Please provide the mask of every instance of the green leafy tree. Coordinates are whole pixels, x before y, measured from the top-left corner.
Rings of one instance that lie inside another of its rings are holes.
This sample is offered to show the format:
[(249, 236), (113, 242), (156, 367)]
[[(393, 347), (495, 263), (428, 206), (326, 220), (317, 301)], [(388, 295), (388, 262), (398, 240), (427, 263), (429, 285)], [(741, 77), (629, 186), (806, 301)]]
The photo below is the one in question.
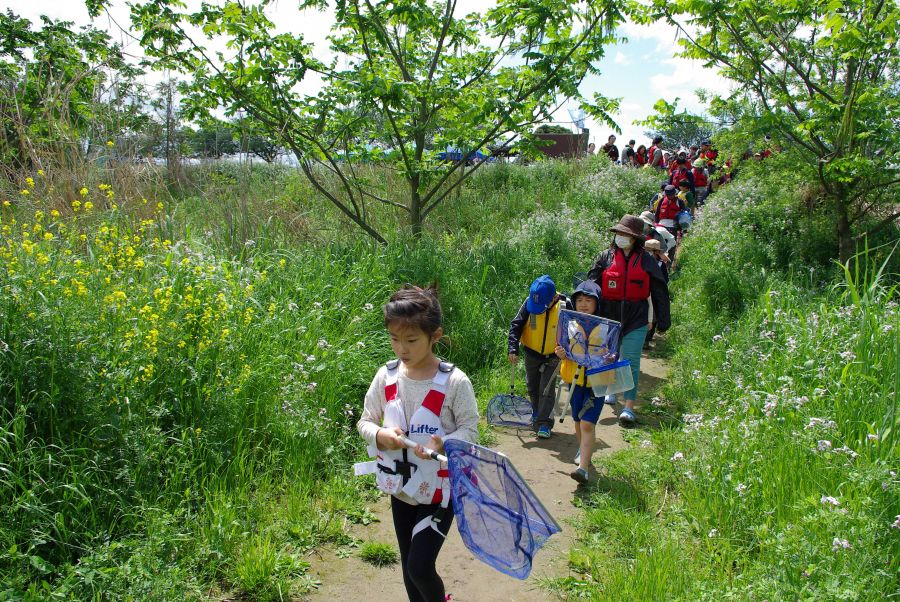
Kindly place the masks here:
[(243, 116), (232, 120), (230, 126), (237, 137), (241, 152), (258, 157), (268, 163), (273, 163), (285, 151), (277, 138), (269, 134), (267, 128), (249, 118)]
[(894, 0), (812, 0), (800, 3), (789, 0), (751, 0), (729, 3), (700, 0), (656, 0), (644, 14), (646, 20), (666, 19), (680, 28), (685, 56), (701, 60), (733, 81), (738, 89), (731, 97), (717, 99), (722, 112), (738, 112), (757, 123), (752, 128), (790, 142), (805, 168), (808, 179), (817, 181), (835, 224), (841, 262), (849, 260), (861, 238), (897, 223), (900, 177), (900, 149), (896, 144), (900, 130), (900, 101), (895, 83), (898, 73), (898, 3)]
[(112, 43), (107, 33), (89, 26), (76, 31), (71, 23), (42, 17), (42, 27), (34, 28), (32, 22), (9, 11), (0, 15), (0, 159), (11, 173), (40, 164), (42, 156), (52, 154), (59, 167), (71, 167), (101, 148), (105, 149), (107, 141), (119, 139), (124, 133), (140, 130), (147, 117), (142, 110), (143, 87), (135, 81), (141, 71), (125, 61), (118, 45)]
[[(232, 116), (240, 110), (257, 122), (297, 158), (306, 177), (319, 192), (373, 238), (384, 241), (367, 218), (370, 203), (388, 204), (406, 215), (414, 233), (421, 232), (425, 218), (482, 164), (465, 172), (465, 162), (478, 149), (522, 136), (526, 147), (533, 124), (549, 120), (561, 99), (580, 98), (578, 86), (613, 39), (611, 32), (624, 17), (616, 0), (580, 4), (553, 0), (502, 0), (482, 14), (459, 15), (456, 0), (336, 0), (331, 50), (339, 57), (328, 66), (314, 59), (311, 47), (299, 36), (272, 33), (273, 25), (264, 12), (266, 3), (205, 4), (197, 13), (180, 12), (184, 6), (175, 0), (157, 0), (132, 5), (132, 21), (147, 55), (157, 58), (157, 68), (176, 67), (194, 76), (195, 92), (187, 97), (192, 119), (223, 105)], [(407, 183), (405, 188), (386, 189), (361, 176), (358, 167), (361, 161), (382, 161)], [(226, 38), (229, 55), (211, 56), (187, 31), (189, 25), (199, 27), (208, 38)], [(298, 85), (310, 71), (320, 75), (324, 84), (317, 94), (302, 94)], [(437, 162), (432, 149), (464, 148), (464, 156), (456, 163)], [(606, 119), (616, 103), (596, 95), (589, 108)], [(307, 0), (300, 8), (326, 8), (325, 0)], [(103, 8), (104, 0), (93, 0), (89, 5), (95, 13)]]
[(656, 113), (643, 120), (638, 120), (633, 123), (650, 129), (644, 134), (651, 139), (661, 135), (663, 139), (663, 146), (670, 148), (689, 148), (693, 146), (699, 147), (702, 141), (711, 139), (716, 133), (717, 129), (715, 125), (703, 117), (689, 113), (686, 109), (677, 113), (678, 97), (673, 102), (669, 103), (663, 99), (658, 100), (653, 107)]
[(557, 125), (553, 125), (546, 124), (538, 126), (534, 131), (534, 134), (561, 134), (572, 135), (572, 131), (568, 128), (563, 126)]
[(212, 123), (201, 128), (192, 136), (191, 145), (194, 152), (201, 157), (219, 159), (225, 155), (234, 154), (240, 150), (240, 146), (235, 140), (237, 133), (226, 124), (218, 123)]

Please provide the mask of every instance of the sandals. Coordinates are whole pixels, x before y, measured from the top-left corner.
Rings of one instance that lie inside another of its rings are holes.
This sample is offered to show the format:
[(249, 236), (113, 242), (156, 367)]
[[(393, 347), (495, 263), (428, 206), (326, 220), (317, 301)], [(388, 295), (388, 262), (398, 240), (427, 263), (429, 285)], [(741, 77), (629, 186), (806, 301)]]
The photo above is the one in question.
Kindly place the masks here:
[(589, 479), (588, 472), (582, 468), (578, 468), (570, 474), (571, 478), (581, 484), (587, 483)]
[(621, 410), (619, 417), (619, 422), (622, 424), (633, 425), (635, 421), (635, 417), (633, 411), (627, 408)]

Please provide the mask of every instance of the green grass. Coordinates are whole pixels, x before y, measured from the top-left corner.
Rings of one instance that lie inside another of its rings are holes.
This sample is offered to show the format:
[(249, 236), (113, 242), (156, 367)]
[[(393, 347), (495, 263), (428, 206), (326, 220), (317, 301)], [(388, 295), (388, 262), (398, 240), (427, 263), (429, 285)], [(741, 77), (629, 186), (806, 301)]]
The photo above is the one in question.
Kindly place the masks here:
[(722, 190), (709, 201), (707, 213), (686, 245), (682, 272), (674, 285), (674, 374), (650, 410), (666, 418), (657, 430), (636, 431), (631, 449), (600, 460), (602, 474), (592, 494), (583, 499), (582, 541), (570, 560), (578, 579), (553, 581), (549, 587), (591, 599), (676, 600), (886, 600), (900, 590), (900, 522), (900, 480), (896, 477), (899, 452), (895, 437), (900, 371), (899, 318), (895, 276), (879, 269), (894, 260), (881, 248), (855, 258), (849, 271), (803, 262), (803, 238), (791, 239), (788, 250), (772, 233), (783, 228), (799, 230), (803, 220), (786, 212), (751, 229), (744, 226), (763, 212), (791, 206), (790, 195), (749, 180)]
[(360, 546), (359, 553), (360, 558), (378, 568), (383, 568), (391, 566), (399, 562), (399, 551), (391, 544), (373, 541), (367, 541)]
[[(316, 586), (305, 565), (312, 551), (329, 544), (345, 552), (357, 544), (345, 531), (346, 523), (372, 520), (364, 508), (380, 496), (370, 479), (353, 479), (351, 464), (366, 456), (354, 426), (372, 375), (391, 355), (379, 308), (401, 284), (439, 281), (448, 335), (437, 351), (470, 375), (481, 405), (510, 386), (505, 349), (508, 326), (534, 277), (548, 272), (564, 292), (609, 241), (607, 230), (626, 210), (636, 214), (659, 185), (650, 170), (621, 170), (590, 160), (486, 168), (467, 181), (458, 198), (433, 212), (422, 239), (410, 241), (393, 211), (373, 207), (372, 220), (388, 235), (389, 244), (375, 247), (330, 207), (318, 201), (293, 170), (212, 165), (188, 174), (190, 184), (171, 193), (157, 184), (124, 180), (80, 193), (81, 182), (51, 186), (36, 175), (31, 194), (9, 193), (0, 215), (0, 600), (203, 599), (210, 594), (264, 600), (299, 596)], [(575, 577), (546, 584), (557, 591), (592, 599), (872, 599), (897, 590), (898, 529), (891, 526), (900, 510), (896, 436), (898, 368), (896, 292), (871, 266), (894, 260), (885, 246), (852, 263), (849, 274), (823, 260), (814, 240), (823, 230), (770, 184), (749, 180), (716, 194), (685, 246), (681, 272), (673, 284), (675, 325), (666, 338), (676, 372), (661, 399), (647, 408), (663, 422), (629, 432), (633, 449), (601, 461), (602, 476), (584, 497), (583, 540), (571, 554)], [(478, 440), (489, 445), (494, 433), (482, 424)], [(375, 170), (371, 175), (390, 187), (390, 175)]]
[[(28, 196), (16, 191), (0, 213), (0, 599), (142, 599), (198, 599), (211, 589), (256, 600), (296, 596), (313, 586), (298, 559), (324, 544), (347, 545), (346, 520), (366, 520), (358, 505), (379, 495), (369, 479), (351, 479), (351, 464), (366, 455), (354, 427), (372, 375), (391, 355), (379, 308), (401, 284), (439, 281), (446, 319), (439, 355), (461, 366), (474, 382), (482, 404), (505, 385), (505, 333), (532, 279), (549, 272), (566, 291), (574, 273), (584, 269), (607, 238), (597, 227), (613, 223), (624, 205), (623, 190), (638, 200), (652, 179), (588, 161), (483, 170), (463, 189), (459, 202), (440, 208), (422, 239), (410, 242), (387, 211), (374, 212), (373, 221), (390, 227), (390, 244), (376, 248), (308, 193), (295, 171), (264, 167), (246, 170), (222, 164), (199, 168), (191, 185), (168, 197), (151, 182), (140, 191), (134, 181), (63, 187), (36, 173)], [(491, 429), (481, 428), (480, 441), (491, 442)]]

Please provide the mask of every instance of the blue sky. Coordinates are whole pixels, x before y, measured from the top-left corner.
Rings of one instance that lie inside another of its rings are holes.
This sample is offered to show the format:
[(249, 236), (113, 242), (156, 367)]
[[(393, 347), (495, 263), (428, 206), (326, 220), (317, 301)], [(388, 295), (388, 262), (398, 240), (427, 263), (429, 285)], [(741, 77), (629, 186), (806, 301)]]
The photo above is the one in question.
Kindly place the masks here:
[[(590, 100), (596, 91), (608, 97), (621, 98), (620, 113), (614, 117), (622, 131), (617, 140), (620, 150), (631, 137), (639, 144), (650, 145), (643, 133), (644, 127), (633, 125), (633, 121), (644, 119), (653, 112), (653, 106), (661, 97), (671, 102), (680, 97), (678, 106), (694, 113), (702, 113), (703, 109), (693, 91), (701, 87), (721, 92), (728, 91), (728, 83), (713, 70), (703, 68), (698, 62), (673, 57), (678, 50), (675, 28), (662, 23), (646, 27), (626, 22), (616, 35), (626, 37), (629, 42), (607, 48), (607, 56), (597, 65), (602, 74), (588, 77), (582, 84), (581, 93)], [(319, 58), (328, 59), (326, 36), (329, 32), (332, 18), (329, 14), (312, 11), (297, 12), (295, 1), (283, 0), (272, 4), (273, 20), (282, 29), (302, 34), (316, 46)], [(7, 0), (7, 7), (38, 24), (40, 14), (81, 25), (90, 22), (83, 2), (77, 0)], [(118, 30), (116, 23), (126, 28), (129, 22), (128, 10), (124, 0), (113, 0), (111, 14), (95, 21), (95, 26), (109, 28), (115, 38), (126, 44), (126, 51), (136, 55), (141, 53), (139, 46)], [(589, 118), (585, 124), (590, 130), (592, 140), (600, 147), (613, 132), (608, 126), (595, 123)], [(485, 9), (485, 0), (459, 0), (458, 9), (459, 14)], [(556, 113), (561, 125), (572, 126), (566, 108), (577, 109), (576, 103), (569, 103)], [(312, 89), (318, 86), (315, 78), (307, 82)], [(161, 77), (150, 74), (148, 84)]]

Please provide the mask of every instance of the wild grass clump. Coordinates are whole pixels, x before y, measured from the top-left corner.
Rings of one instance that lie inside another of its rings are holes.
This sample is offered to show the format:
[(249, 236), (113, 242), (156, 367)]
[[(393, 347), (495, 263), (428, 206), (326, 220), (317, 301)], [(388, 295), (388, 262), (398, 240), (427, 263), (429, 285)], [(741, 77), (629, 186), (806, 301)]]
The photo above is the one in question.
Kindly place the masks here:
[(383, 568), (399, 563), (399, 553), (393, 545), (381, 542), (371, 541), (366, 541), (360, 548), (359, 555), (361, 559), (378, 568)]
[[(793, 246), (771, 238), (772, 228), (787, 227), (775, 216), (755, 230), (744, 220), (777, 206), (754, 194), (763, 187), (749, 180), (714, 196), (686, 246), (682, 272), (674, 287), (674, 334), (677, 338), (673, 375), (658, 397), (645, 404), (643, 412), (659, 416), (662, 428), (632, 433), (632, 449), (604, 460), (597, 490), (586, 498), (585, 542), (604, 541), (596, 550), (587, 544), (572, 559), (574, 568), (591, 579), (554, 583), (554, 587), (581, 592), (595, 600), (680, 598), (701, 600), (750, 599), (788, 600), (887, 599), (900, 587), (900, 489), (897, 428), (900, 381), (900, 314), (896, 289), (882, 263), (856, 256), (849, 270), (823, 270), (814, 264), (801, 264)], [(712, 210), (719, 204), (733, 203), (732, 228)], [(709, 298), (730, 290), (739, 293), (739, 304)], [(735, 277), (717, 289), (706, 286), (730, 270)], [(648, 581), (662, 581), (671, 587), (664, 592), (651, 591)]]

